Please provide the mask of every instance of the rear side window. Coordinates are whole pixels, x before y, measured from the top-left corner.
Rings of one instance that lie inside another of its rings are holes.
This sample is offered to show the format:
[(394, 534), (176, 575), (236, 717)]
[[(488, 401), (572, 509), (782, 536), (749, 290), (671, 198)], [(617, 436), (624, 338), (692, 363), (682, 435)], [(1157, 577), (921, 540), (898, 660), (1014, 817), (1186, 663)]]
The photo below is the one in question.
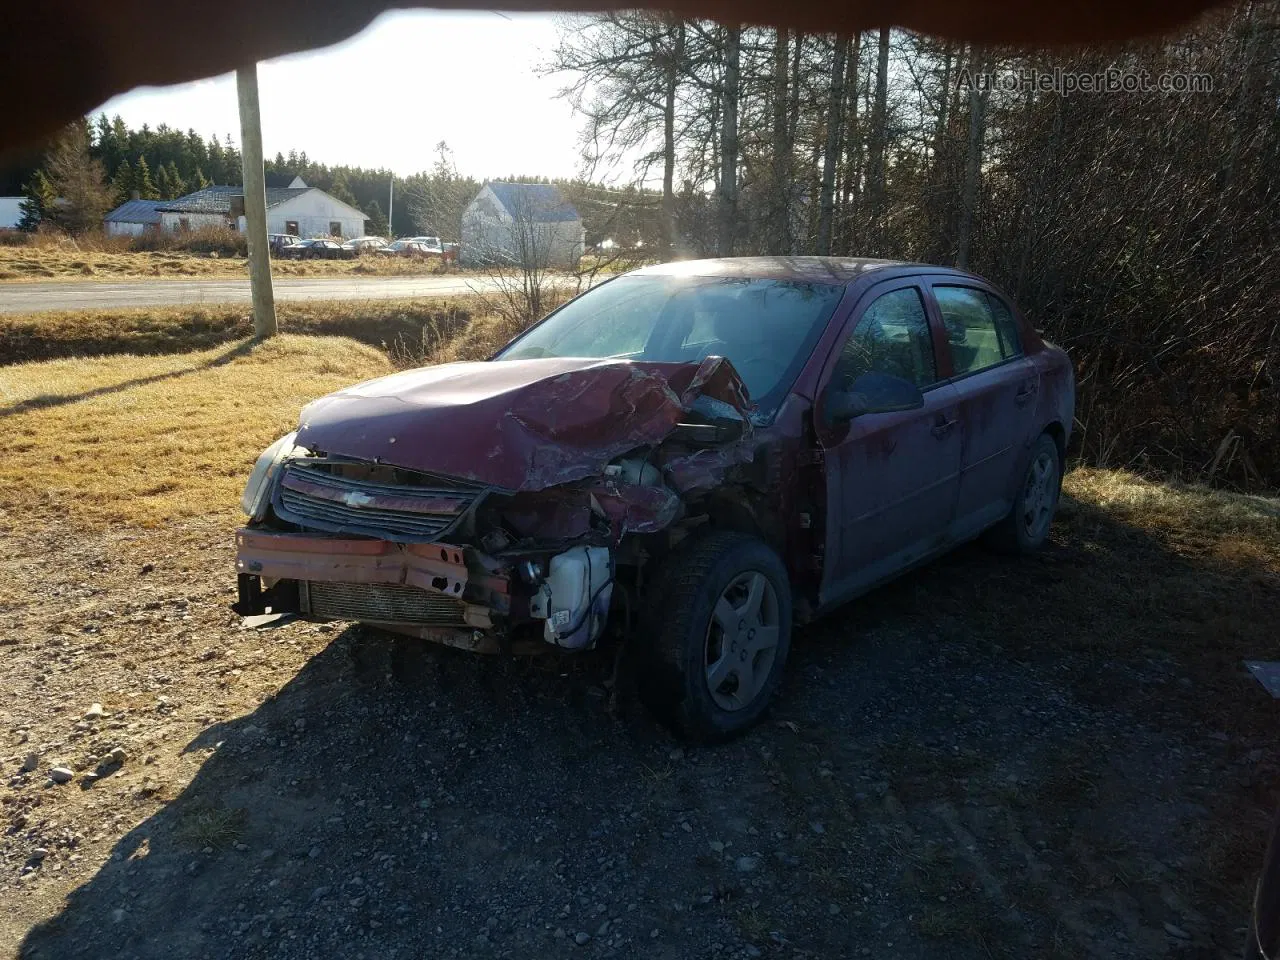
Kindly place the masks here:
[(1000, 339), (1003, 356), (1006, 358), (1021, 355), (1022, 351), (1015, 320), (1007, 304), (997, 296), (987, 293), (987, 299), (993, 311), (997, 333)]
[(933, 290), (947, 335), (955, 376), (961, 376), (994, 366), (1021, 353), (1016, 334), (1016, 327), (1007, 306), (984, 291), (973, 288), (954, 286), (935, 286)]
[(904, 379), (922, 389), (937, 381), (936, 368), (931, 335), (920, 291), (915, 286), (889, 292), (879, 297), (866, 309), (849, 338), (842, 347), (832, 380), (840, 389), (848, 389), (857, 378), (867, 372), (885, 373)]

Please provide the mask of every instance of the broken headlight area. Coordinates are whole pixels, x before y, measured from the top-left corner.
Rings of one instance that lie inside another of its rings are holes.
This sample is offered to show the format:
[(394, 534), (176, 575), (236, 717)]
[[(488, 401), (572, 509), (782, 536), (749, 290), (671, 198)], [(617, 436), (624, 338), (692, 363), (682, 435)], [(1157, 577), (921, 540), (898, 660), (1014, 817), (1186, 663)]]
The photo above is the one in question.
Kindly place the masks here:
[(279, 471), (286, 459), (295, 456), (304, 456), (309, 452), (295, 444), (296, 431), (278, 439), (261, 453), (253, 466), (241, 499), (241, 510), (254, 520), (261, 520), (265, 515)]

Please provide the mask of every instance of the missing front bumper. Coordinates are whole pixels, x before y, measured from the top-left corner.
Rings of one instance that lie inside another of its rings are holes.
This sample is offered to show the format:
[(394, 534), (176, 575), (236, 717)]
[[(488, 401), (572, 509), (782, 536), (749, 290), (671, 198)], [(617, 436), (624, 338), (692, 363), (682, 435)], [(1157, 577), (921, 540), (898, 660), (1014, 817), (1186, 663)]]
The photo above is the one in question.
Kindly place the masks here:
[(602, 633), (609, 613), (613, 579), (612, 551), (602, 547), (576, 547), (549, 557), (549, 573), (526, 582), (514, 580), (510, 561), (500, 562), (472, 548), (430, 543), (412, 543), (244, 528), (237, 532), (238, 602), (232, 606), (242, 617), (289, 613), (312, 620), (344, 620), (367, 624), (481, 652), (495, 652), (526, 625), (536, 625), (546, 643), (570, 650), (592, 647)]

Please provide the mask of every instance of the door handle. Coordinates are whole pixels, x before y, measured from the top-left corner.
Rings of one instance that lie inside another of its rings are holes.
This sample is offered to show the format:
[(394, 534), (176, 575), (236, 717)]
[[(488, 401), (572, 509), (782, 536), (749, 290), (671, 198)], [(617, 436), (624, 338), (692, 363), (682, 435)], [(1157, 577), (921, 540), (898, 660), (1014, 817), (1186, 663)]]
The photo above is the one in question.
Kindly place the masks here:
[(931, 430), (932, 435), (940, 439), (946, 436), (955, 427), (957, 420), (951, 419), (949, 420), (940, 415)]
[(1037, 392), (1038, 386), (1034, 381), (1030, 381), (1023, 384), (1015, 395), (1014, 399), (1016, 405), (1023, 406), (1035, 396)]

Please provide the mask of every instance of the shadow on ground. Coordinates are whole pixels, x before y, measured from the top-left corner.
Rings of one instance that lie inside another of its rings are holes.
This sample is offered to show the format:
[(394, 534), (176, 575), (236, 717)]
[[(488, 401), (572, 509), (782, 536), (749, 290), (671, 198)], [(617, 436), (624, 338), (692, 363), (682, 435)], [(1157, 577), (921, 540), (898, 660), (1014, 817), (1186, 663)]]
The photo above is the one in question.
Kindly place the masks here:
[(783, 694), (770, 720), (747, 737), (721, 748), (683, 751), (626, 698), (621, 720), (607, 716), (607, 657), (576, 662), (482, 660), (354, 629), (344, 632), (253, 714), (207, 729), (187, 749), (210, 754), (192, 783), (121, 840), (96, 876), (71, 894), (61, 914), (28, 934), (21, 957), (400, 957), (685, 956), (1208, 957), (1236, 949), (1247, 912), (1249, 874), (1260, 859), (1275, 780), (1275, 710), (1238, 665), (1280, 615), (1280, 588), (1241, 565), (1208, 555), (1193, 559), (1080, 503), (1067, 503), (1055, 543), (1038, 558), (1011, 562), (970, 546), (799, 633)]
[(18, 415), (35, 409), (56, 407), (80, 402), (103, 396), (122, 393), (155, 383), (181, 378), (226, 365), (251, 353), (257, 344), (253, 339), (235, 345), (204, 362), (188, 368), (133, 379), (119, 383), (95, 388), (72, 394), (57, 394), (39, 395), (5, 407), (0, 407), (0, 418)]

